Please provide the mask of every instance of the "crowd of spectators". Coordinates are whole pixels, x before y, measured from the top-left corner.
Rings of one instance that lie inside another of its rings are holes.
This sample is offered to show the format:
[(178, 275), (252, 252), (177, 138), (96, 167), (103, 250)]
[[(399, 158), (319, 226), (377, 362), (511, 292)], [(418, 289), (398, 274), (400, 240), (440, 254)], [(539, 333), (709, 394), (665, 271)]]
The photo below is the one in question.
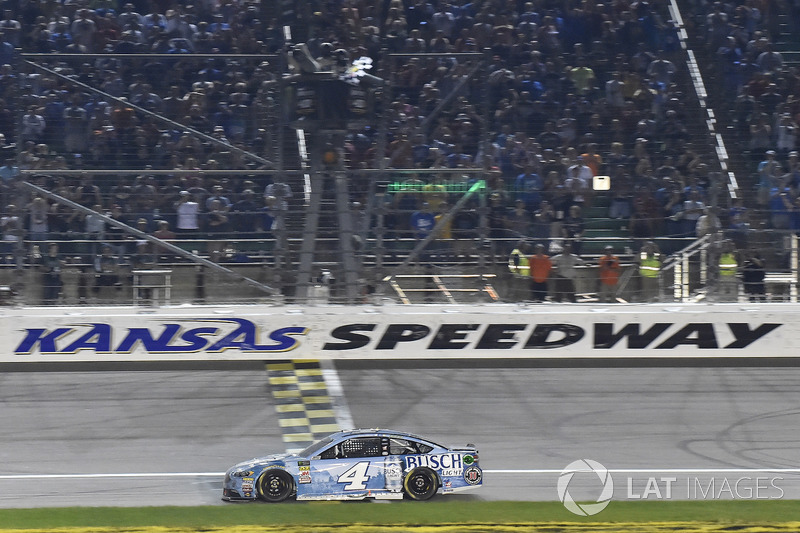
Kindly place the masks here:
[[(797, 154), (800, 129), (800, 69), (785, 60), (777, 45), (782, 42), (800, 50), (800, 4), (793, 2), (784, 4), (746, 0), (691, 5), (697, 32), (713, 58), (712, 71), (716, 86), (720, 87), (721, 104), (732, 112), (733, 149), (746, 155), (747, 172), (755, 179), (747, 179), (748, 184), (754, 186), (752, 206), (764, 212), (763, 220), (772, 228), (782, 230), (800, 230), (800, 171)], [(730, 217), (741, 223), (742, 206), (733, 206)], [(782, 9), (788, 26), (779, 24)]]
[[(691, 146), (691, 110), (680, 81), (680, 50), (676, 30), (663, 2), (640, 0), (562, 2), (498, 0), (391, 0), (388, 4), (365, 0), (298, 2), (297, 31), (321, 65), (332, 50), (343, 50), (351, 58), (366, 56), (375, 59), (374, 74), (390, 79), (390, 106), (382, 110), (389, 132), (384, 153), (379, 154), (378, 123), (349, 132), (345, 146), (349, 168), (369, 168), (383, 156), (390, 168), (482, 168), (488, 184), (489, 239), (580, 237), (583, 212), (602, 205), (605, 215), (620, 219), (634, 237), (693, 236), (709, 199), (711, 173), (703, 145)], [(276, 122), (274, 85), (276, 65), (249, 59), (180, 57), (183, 53), (265, 54), (282, 52), (284, 34), (277, 18), (265, 16), (263, 3), (250, 1), (142, 2), (67, 0), (63, 2), (5, 2), (0, 31), (0, 148), (8, 155), (0, 171), (3, 180), (4, 236), (26, 231), (42, 239), (71, 232), (93, 236), (86, 218), (46, 199), (22, 196), (10, 186), (18, 169), (42, 170), (36, 182), (85, 206), (118, 216), (153, 233), (165, 221), (180, 237), (273, 231), (292, 194), (288, 178), (267, 173), (258, 158), (272, 154)], [(451, 189), (479, 176), (464, 178), (426, 173), (406, 178), (398, 192), (386, 195), (387, 226), (396, 236), (422, 238), (432, 229), (431, 221), (459, 198)], [(452, 220), (452, 236), (474, 236), (480, 215), (471, 203)], [(60, 169), (143, 169), (139, 176), (58, 177)], [(154, 170), (253, 170), (253, 178), (216, 174), (147, 174), (144, 163)], [(13, 53), (14, 46), (28, 52), (62, 52), (78, 55), (36, 59), (44, 68), (25, 66)], [(480, 52), (482, 56), (390, 57), (391, 53), (455, 53)], [(610, 175), (610, 191), (595, 192), (592, 182), (597, 175)], [(367, 188), (353, 186), (353, 201), (368, 206)], [(124, 57), (136, 52), (170, 54), (175, 57)], [(82, 57), (85, 53), (108, 53), (108, 57)], [(455, 99), (444, 101), (457, 88)]]
[[(278, 224), (292, 190), (278, 178), (264, 172), (264, 160), (274, 152), (276, 66), (260, 58), (223, 56), (227, 54), (272, 54), (284, 45), (274, 19), (262, 20), (260, 2), (133, 2), (68, 0), (63, 2), (3, 2), (0, 26), (0, 172), (3, 215), (2, 230), (7, 252), (23, 233), (34, 242), (56, 239), (123, 241), (124, 232), (64, 206), (15, 187), (20, 170), (41, 171), (29, 181), (152, 235), (165, 228), (178, 238), (225, 237), (236, 230), (246, 237), (270, 237)], [(35, 58), (36, 67), (20, 57), (19, 52), (68, 55)], [(109, 174), (59, 175), (60, 170), (110, 170)], [(142, 169), (141, 175), (113, 174), (117, 169)], [(230, 176), (220, 171), (232, 170), (252, 170), (253, 174)], [(151, 174), (147, 170), (183, 170), (175, 175)], [(116, 249), (133, 257), (136, 243)], [(197, 58), (180, 57), (187, 53), (210, 55)], [(212, 172), (192, 174), (195, 169)]]
[[(692, 146), (691, 106), (687, 106), (680, 80), (679, 45), (676, 30), (662, 3), (642, 1), (601, 3), (590, 0), (565, 4), (548, 2), (437, 2), (391, 1), (385, 26), (365, 33), (385, 33), (388, 52), (455, 54), (482, 50), (485, 62), (478, 74), (466, 79), (476, 62), (468, 56), (383, 57), (386, 72), (391, 72), (392, 90), (389, 118), (390, 139), (385, 154), (389, 167), (429, 169), (484, 169), (489, 188), (489, 237), (508, 239), (507, 250), (519, 239), (575, 238), (569, 219), (577, 205), (576, 219), (592, 207), (602, 215), (620, 219), (634, 237), (695, 236), (697, 218), (709, 201), (710, 172), (704, 146)], [(450, 206), (459, 196), (445, 193), (450, 187), (476, 179), (472, 173), (464, 177), (438, 176), (426, 173), (408, 177), (398, 193), (387, 197), (393, 216), (386, 220), (391, 231), (402, 236), (426, 235), (425, 228), (414, 227), (421, 211), (439, 211), (440, 200)], [(357, 169), (373, 161), (378, 144), (374, 127), (351, 133), (347, 147), (350, 164)], [(475, 234), (477, 211), (457, 213), (452, 230), (454, 236)], [(595, 192), (593, 180), (596, 175), (610, 175), (610, 191)], [(440, 104), (454, 89), (458, 90), (452, 103), (440, 110)], [(702, 204), (699, 214), (687, 208), (694, 205), (694, 193)]]

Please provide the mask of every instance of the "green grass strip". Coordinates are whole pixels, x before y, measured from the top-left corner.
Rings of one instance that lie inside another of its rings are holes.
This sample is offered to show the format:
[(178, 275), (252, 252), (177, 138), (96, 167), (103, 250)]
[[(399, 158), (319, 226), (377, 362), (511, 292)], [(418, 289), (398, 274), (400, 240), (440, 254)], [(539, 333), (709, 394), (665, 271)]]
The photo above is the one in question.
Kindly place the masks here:
[[(730, 525), (686, 522), (620, 523), (611, 524), (607, 523), (589, 524), (552, 522), (537, 524), (506, 524), (494, 525), (480, 524), (476, 525), (454, 524), (435, 526), (377, 526), (373, 525), (329, 526), (315, 525), (305, 526), (233, 526), (218, 528), (176, 528), (154, 527), (132, 528), (86, 528), (21, 530), (5, 530), (9, 533), (528, 533), (683, 533), (731, 533)], [(795, 533), (800, 525), (800, 521), (795, 523), (735, 527), (735, 533)]]
[(764, 501), (711, 501), (666, 501), (612, 502), (604, 511), (592, 517), (581, 517), (571, 514), (559, 502), (461, 502), (455, 501), (370, 503), (364, 502), (324, 502), (269, 504), (258, 503), (200, 507), (155, 507), (133, 508), (99, 507), (16, 509), (0, 509), (0, 531), (13, 530), (55, 531), (61, 528), (71, 528), (70, 533), (119, 532), (196, 532), (235, 531), (239, 533), (283, 531), (331, 531), (335, 528), (348, 532), (378, 531), (395, 532), (403, 531), (448, 533), (452, 531), (538, 531), (551, 533), (566, 531), (718, 531), (733, 525), (737, 531), (751, 531), (748, 527), (760, 527), (752, 531), (800, 531), (800, 500), (774, 500)]

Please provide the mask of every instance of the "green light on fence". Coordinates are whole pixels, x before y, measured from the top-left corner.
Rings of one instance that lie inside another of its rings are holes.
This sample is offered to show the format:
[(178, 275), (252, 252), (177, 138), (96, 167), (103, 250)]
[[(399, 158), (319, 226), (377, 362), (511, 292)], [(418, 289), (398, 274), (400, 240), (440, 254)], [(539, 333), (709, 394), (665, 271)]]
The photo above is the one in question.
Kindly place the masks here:
[(476, 192), (486, 188), (486, 182), (483, 180), (479, 180), (473, 183), (467, 182), (462, 182), (435, 184), (415, 183), (393, 182), (387, 186), (387, 193), (413, 193), (426, 194), (459, 193)]

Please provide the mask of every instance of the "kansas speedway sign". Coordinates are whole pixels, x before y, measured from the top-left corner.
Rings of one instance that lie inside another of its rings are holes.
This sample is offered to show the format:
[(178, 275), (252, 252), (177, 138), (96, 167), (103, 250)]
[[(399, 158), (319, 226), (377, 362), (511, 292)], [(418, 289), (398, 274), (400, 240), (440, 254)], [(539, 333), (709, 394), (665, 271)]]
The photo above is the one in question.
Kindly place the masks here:
[(521, 307), (508, 305), (458, 306), (315, 307), (311, 308), (244, 307), (159, 309), (142, 314), (130, 309), (103, 309), (94, 314), (87, 310), (26, 309), (0, 316), (0, 335), (3, 341), (0, 362), (240, 360), (264, 360), (315, 358), (360, 359), (518, 358), (543, 358), (784, 357), (796, 357), (799, 352), (796, 332), (800, 323), (800, 306), (780, 305), (743, 310), (740, 305), (709, 305), (698, 304), (672, 307), (619, 305), (602, 308), (580, 305), (552, 305)]

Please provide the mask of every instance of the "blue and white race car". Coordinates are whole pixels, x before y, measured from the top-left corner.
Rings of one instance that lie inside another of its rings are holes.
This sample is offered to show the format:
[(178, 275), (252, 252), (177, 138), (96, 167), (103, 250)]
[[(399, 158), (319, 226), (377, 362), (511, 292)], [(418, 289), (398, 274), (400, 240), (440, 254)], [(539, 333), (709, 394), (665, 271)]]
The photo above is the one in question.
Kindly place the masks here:
[(345, 431), (332, 434), (296, 454), (280, 454), (261, 457), (235, 465), (225, 475), (222, 499), (227, 501), (260, 499), (270, 502), (279, 502), (296, 495), (296, 500), (349, 500), (370, 498), (428, 500), (438, 492), (449, 493), (475, 488), (482, 484), (482, 471), (478, 463), (478, 451), (473, 444), (458, 448), (448, 448), (411, 434), (389, 430), (374, 429)]

